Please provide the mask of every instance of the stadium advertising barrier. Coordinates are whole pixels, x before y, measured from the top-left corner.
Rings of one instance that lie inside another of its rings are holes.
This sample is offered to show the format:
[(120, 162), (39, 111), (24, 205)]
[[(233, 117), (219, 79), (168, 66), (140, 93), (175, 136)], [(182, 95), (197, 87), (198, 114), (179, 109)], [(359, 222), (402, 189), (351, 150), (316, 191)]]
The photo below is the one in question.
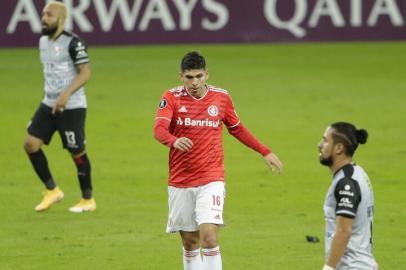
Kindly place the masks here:
[[(406, 39), (406, 0), (401, 0), (65, 0), (70, 16), (65, 27), (81, 36), (89, 43), (102, 45), (125, 44), (186, 43), (217, 42), (292, 42), (309, 41), (396, 40)], [(0, 3), (0, 47), (25, 46), (36, 46), (41, 29), (41, 10), (48, 0), (7, 0)]]

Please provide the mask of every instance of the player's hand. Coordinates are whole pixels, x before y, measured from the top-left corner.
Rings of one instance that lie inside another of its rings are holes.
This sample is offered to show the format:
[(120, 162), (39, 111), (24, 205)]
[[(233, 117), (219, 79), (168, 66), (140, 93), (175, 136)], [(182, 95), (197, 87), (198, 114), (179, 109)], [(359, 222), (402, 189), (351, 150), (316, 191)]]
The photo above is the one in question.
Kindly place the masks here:
[(193, 146), (193, 143), (189, 138), (185, 137), (181, 137), (176, 140), (173, 146), (174, 148), (179, 150), (183, 152), (187, 152), (191, 150)]
[(61, 93), (57, 99), (55, 104), (52, 110), (52, 114), (63, 112), (70, 96), (70, 94), (65, 91)]
[(282, 162), (279, 159), (274, 153), (267, 154), (269, 155), (264, 156), (264, 159), (268, 167), (273, 171), (277, 170), (278, 174), (281, 174), (283, 166)]

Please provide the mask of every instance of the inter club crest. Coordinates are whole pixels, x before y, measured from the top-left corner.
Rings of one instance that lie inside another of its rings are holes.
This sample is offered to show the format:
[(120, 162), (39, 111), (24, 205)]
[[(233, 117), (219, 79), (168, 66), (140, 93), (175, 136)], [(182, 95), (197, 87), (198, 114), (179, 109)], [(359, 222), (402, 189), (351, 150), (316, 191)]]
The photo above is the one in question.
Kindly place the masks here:
[(215, 105), (211, 105), (208, 109), (208, 114), (213, 117), (217, 116), (218, 114), (218, 109)]

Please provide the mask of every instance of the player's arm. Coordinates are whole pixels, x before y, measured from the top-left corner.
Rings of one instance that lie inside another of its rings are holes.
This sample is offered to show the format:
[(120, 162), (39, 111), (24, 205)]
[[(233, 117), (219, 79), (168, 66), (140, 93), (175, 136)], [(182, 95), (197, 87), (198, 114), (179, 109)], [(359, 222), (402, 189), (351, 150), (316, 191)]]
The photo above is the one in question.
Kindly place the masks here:
[(77, 71), (77, 75), (74, 80), (68, 87), (68, 88), (63, 91), (71, 95), (78, 90), (90, 80), (91, 76), (91, 68), (89, 63), (84, 63), (86, 64), (80, 64), (76, 66)]
[(193, 142), (189, 138), (183, 137), (179, 138), (170, 133), (169, 128), (173, 114), (173, 103), (171, 97), (167, 93), (161, 100), (156, 115), (154, 126), (154, 136), (156, 140), (165, 145), (169, 147), (173, 147), (183, 152), (188, 152), (193, 146)]
[(282, 163), (276, 155), (266, 146), (260, 143), (250, 131), (241, 123), (239, 118), (236, 113), (230, 96), (227, 96), (226, 105), (226, 109), (224, 122), (227, 126), (228, 132), (246, 146), (251, 148), (263, 156), (266, 164), (272, 170), (276, 169), (278, 173), (282, 173)]
[(353, 220), (356, 215), (357, 209), (361, 200), (361, 194), (358, 182), (350, 178), (346, 177), (337, 182), (335, 189), (334, 195), (337, 203), (336, 208), (336, 229), (330, 247), (330, 254), (323, 269), (324, 270), (330, 270), (335, 268), (343, 256), (349, 242), (352, 232), (352, 228)]
[(77, 75), (71, 84), (60, 94), (53, 108), (52, 114), (59, 111), (63, 111), (68, 101), (70, 96), (83, 86), (86, 82), (90, 80), (91, 76), (91, 72), (90, 65), (88, 63), (79, 65), (76, 66), (78, 73)]
[(353, 219), (343, 216), (336, 216), (336, 229), (331, 243), (330, 252), (329, 258), (327, 260), (325, 269), (330, 269), (327, 267), (331, 267), (331, 269), (335, 269), (341, 258), (343, 256), (350, 239), (352, 232), (352, 227)]
[(69, 46), (69, 53), (72, 60), (76, 67), (77, 73), (76, 77), (72, 82), (59, 96), (53, 108), (52, 113), (63, 111), (68, 101), (70, 96), (77, 91), (90, 80), (91, 76), (91, 70), (88, 57), (86, 44), (82, 41), (75, 37), (74, 37), (71, 42)]
[(154, 126), (154, 137), (161, 143), (169, 147), (173, 147), (183, 152), (187, 152), (191, 150), (193, 146), (193, 143), (189, 138), (185, 137), (181, 137), (179, 138), (173, 135), (169, 132), (169, 127), (170, 123), (167, 119), (161, 118), (156, 118)]
[(282, 167), (283, 167), (282, 163), (276, 155), (266, 146), (260, 143), (250, 131), (240, 122), (237, 126), (232, 127), (228, 128), (229, 133), (236, 138), (242, 143), (247, 146), (251, 148), (262, 155), (268, 167), (272, 170), (277, 170), (278, 174), (282, 172)]

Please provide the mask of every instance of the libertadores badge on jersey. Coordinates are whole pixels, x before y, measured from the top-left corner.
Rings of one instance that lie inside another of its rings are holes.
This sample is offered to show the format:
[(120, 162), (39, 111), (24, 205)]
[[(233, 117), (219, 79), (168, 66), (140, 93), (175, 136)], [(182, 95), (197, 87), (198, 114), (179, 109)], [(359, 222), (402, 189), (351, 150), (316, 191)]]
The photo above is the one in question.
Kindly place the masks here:
[(218, 115), (218, 109), (215, 105), (211, 105), (208, 109), (208, 114), (213, 117)]
[(159, 108), (162, 109), (166, 107), (167, 106), (167, 102), (166, 99), (162, 99), (159, 104)]

